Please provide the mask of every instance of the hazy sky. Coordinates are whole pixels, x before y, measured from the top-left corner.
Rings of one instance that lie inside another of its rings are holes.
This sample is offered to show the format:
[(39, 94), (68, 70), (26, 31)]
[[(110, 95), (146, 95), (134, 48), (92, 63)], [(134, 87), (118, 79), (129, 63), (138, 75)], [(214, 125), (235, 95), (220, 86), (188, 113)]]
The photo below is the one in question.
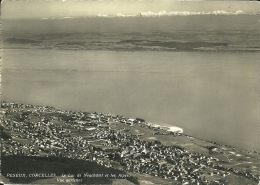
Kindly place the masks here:
[(128, 15), (131, 14), (135, 14), (139, 12), (144, 12), (151, 11), (156, 13), (163, 10), (167, 11), (172, 11), (209, 12), (216, 10), (223, 10), (229, 12), (235, 12), (241, 10), (245, 13), (255, 13), (259, 11), (259, 2), (237, 1), (183, 1), (147, 0), (143, 0), (137, 1), (133, 0), (117, 1), (96, 1), (74, 0), (22, 0), (16, 1), (6, 0), (2, 2), (2, 19), (11, 19), (44, 18), (63, 17), (86, 16), (94, 16), (100, 14), (114, 15), (119, 13)]

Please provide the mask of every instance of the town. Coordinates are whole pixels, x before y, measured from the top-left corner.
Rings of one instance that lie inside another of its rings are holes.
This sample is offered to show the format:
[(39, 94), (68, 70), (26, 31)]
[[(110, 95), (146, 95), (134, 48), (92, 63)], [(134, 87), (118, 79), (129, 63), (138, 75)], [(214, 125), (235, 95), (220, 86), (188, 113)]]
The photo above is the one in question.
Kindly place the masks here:
[[(259, 152), (240, 152), (236, 148), (229, 146), (223, 146), (217, 143), (203, 140), (178, 132), (172, 132), (159, 127), (147, 122), (141, 118), (134, 119), (108, 113), (95, 113), (68, 111), (47, 106), (39, 106), (16, 103), (8, 103), (1, 100), (2, 156), (16, 155), (23, 156), (34, 156), (45, 157), (50, 156), (71, 158), (94, 162), (101, 166), (118, 169), (128, 173), (122, 175), (122, 178), (129, 175), (133, 176), (138, 175), (138, 179), (142, 181), (142, 174), (147, 175), (152, 179), (162, 179), (163, 182), (171, 182), (175, 184), (230, 184), (237, 180), (246, 184), (258, 184), (260, 179), (259, 170)], [(170, 140), (176, 143), (167, 142)]]

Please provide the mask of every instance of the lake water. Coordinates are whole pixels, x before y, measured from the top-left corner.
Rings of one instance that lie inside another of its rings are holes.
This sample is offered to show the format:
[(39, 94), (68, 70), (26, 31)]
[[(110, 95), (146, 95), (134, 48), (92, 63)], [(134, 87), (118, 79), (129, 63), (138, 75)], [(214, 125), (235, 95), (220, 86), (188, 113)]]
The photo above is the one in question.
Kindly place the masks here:
[(81, 50), (77, 51), (67, 50), (21, 49), (4, 49), (3, 54), (2, 75), (2, 100), (42, 105), (49, 105), (70, 110), (108, 112), (134, 118), (139, 117), (156, 124), (177, 126), (183, 128), (185, 133), (204, 138), (247, 149), (260, 151), (259, 146), (259, 57), (259, 53), (215, 52), (139, 52), (94, 51)]

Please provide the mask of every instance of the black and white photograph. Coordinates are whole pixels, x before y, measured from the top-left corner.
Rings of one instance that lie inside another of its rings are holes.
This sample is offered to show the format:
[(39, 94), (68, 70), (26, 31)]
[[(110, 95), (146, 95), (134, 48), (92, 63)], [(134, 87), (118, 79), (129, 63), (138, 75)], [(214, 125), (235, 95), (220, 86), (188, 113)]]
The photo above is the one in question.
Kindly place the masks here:
[(260, 78), (259, 1), (224, 1), (132, 0), (2, 0), (1, 5), (1, 75), (0, 123), (1, 131), (1, 184), (116, 185), (260, 185)]

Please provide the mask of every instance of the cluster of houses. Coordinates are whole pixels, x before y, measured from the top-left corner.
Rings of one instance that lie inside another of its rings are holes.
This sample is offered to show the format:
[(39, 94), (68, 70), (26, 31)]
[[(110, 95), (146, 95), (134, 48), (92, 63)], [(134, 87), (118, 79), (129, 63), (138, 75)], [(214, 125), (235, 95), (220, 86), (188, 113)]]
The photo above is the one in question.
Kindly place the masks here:
[[(190, 153), (184, 149), (180, 147), (174, 146), (163, 146), (160, 142), (156, 141), (143, 141), (134, 135), (126, 133), (120, 131), (106, 130), (102, 130), (91, 135), (92, 137), (102, 139), (107, 139), (109, 146), (119, 148), (115, 154), (113, 159), (118, 161), (123, 166), (125, 171), (131, 171), (129, 172), (148, 174), (159, 177), (167, 179), (173, 179), (179, 181), (183, 183), (187, 183), (191, 184), (205, 182), (203, 183), (211, 182), (202, 177), (209, 174), (210, 176), (217, 175), (223, 177), (230, 174), (227, 169), (220, 166), (214, 158), (210, 157), (206, 157), (201, 154), (197, 153)], [(211, 170), (213, 166), (215, 170)]]
[[(216, 158), (207, 157), (199, 153), (189, 152), (181, 147), (177, 146), (165, 146), (159, 141), (147, 141), (141, 140), (138, 136), (122, 130), (112, 130), (109, 126), (109, 122), (116, 122), (133, 126), (138, 123), (143, 127), (150, 129), (155, 129), (152, 125), (145, 122), (145, 120), (139, 118), (131, 119), (104, 113), (96, 113), (76, 112), (57, 109), (47, 106), (41, 106), (25, 105), (17, 103), (11, 103), (1, 102), (2, 108), (2, 112), (1, 123), (5, 130), (11, 133), (12, 139), (3, 141), (2, 154), (7, 155), (46, 156), (68, 157), (69, 158), (93, 161), (103, 166), (116, 168), (135, 173), (147, 174), (158, 177), (178, 181), (184, 184), (209, 184), (213, 182), (204, 177), (215, 176), (219, 178), (230, 175), (231, 173), (251, 179), (257, 182), (259, 181), (259, 176), (247, 171), (239, 171), (222, 166)], [(97, 146), (89, 141), (97, 140), (102, 141), (103, 146)], [(77, 131), (92, 131), (84, 136), (77, 135)], [(157, 133), (164, 134), (170, 133), (162, 130)], [(218, 181), (214, 181), (215, 184), (222, 184)]]
[(15, 141), (7, 141), (2, 147), (2, 155), (15, 155), (32, 156), (37, 156), (39, 154), (39, 150), (36, 150), (34, 146), (31, 144), (23, 144), (19, 142)]

